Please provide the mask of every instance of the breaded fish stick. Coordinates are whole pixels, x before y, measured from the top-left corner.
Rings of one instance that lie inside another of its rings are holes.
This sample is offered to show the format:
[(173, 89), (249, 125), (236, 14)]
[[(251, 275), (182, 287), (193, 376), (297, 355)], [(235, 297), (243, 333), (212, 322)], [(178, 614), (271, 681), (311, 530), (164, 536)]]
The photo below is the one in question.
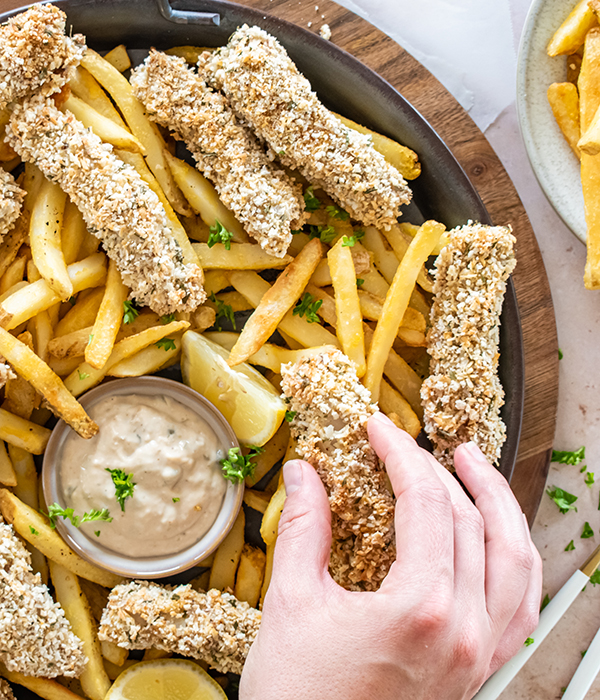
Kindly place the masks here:
[(253, 135), (238, 123), (225, 98), (209, 88), (201, 77), (188, 67), (184, 59), (152, 50), (146, 61), (132, 73), (131, 82), (137, 96), (147, 109), (151, 119), (176, 132), (184, 141), (193, 155), (199, 170), (213, 182), (223, 202), (266, 251), (281, 258), (286, 252), (292, 237), (291, 229), (300, 229), (304, 222), (304, 202), (301, 188), (282, 170), (276, 169), (266, 156)]
[(499, 352), (499, 320), (508, 277), (516, 265), (513, 249), (515, 240), (509, 227), (491, 227), (478, 224), (472, 224), (450, 231), (450, 240), (436, 260), (435, 298), (431, 309), (431, 328), (428, 334), (428, 351), (431, 357), (430, 375), (423, 383), (421, 390), (425, 429), (434, 446), (434, 455), (446, 468), (453, 469), (453, 453), (458, 444), (472, 440), (476, 442), (490, 462), (497, 464), (506, 435), (506, 428), (500, 416), (500, 409), (504, 402), (504, 392), (497, 375)]
[(124, 282), (131, 290), (132, 297), (141, 305), (147, 305), (159, 315), (180, 311), (194, 311), (205, 299), (202, 270), (197, 264), (184, 263), (181, 248), (172, 236), (164, 210), (157, 196), (142, 179), (133, 167), (116, 158), (110, 145), (105, 144), (70, 113), (60, 111), (51, 100), (35, 95), (14, 108), (7, 129), (7, 140), (23, 160), (36, 164), (47, 178), (58, 184), (82, 213), (89, 230), (101, 240), (109, 257), (114, 259)]
[(332, 350), (301, 359), (295, 364), (282, 366), (282, 390), (292, 412), (291, 434), (297, 441), (297, 452), (315, 467), (327, 490), (332, 513), (332, 530), (333, 536), (330, 571), (336, 582), (350, 590), (377, 590), (395, 559), (394, 500), (386, 485), (385, 470), (368, 440), (366, 425), (368, 418), (377, 411), (368, 391), (359, 381), (353, 364), (339, 349)]
[(15, 700), (14, 695), (10, 686), (4, 679), (0, 679), (0, 700)]
[(199, 64), (200, 75), (205, 75), (212, 86), (223, 91), (235, 112), (246, 121), (260, 138), (268, 143), (274, 156), (285, 165), (299, 170), (309, 182), (322, 188), (355, 219), (365, 224), (386, 228), (396, 223), (400, 205), (409, 203), (412, 195), (403, 177), (373, 148), (369, 137), (349, 129), (320, 102), (309, 82), (299, 71), (279, 42), (260, 28), (244, 25), (231, 36), (227, 45), (211, 54), (202, 55)]
[(16, 183), (12, 175), (0, 167), (0, 242), (9, 231), (13, 228), (14, 224), (20, 213), (25, 193)]
[(213, 589), (205, 593), (195, 591), (189, 585), (165, 586), (146, 581), (132, 581), (113, 588), (100, 622), (99, 637), (102, 641), (109, 641), (128, 649), (144, 649), (155, 648), (205, 661), (210, 666), (223, 673), (231, 672), (240, 674), (251, 646), (258, 632), (262, 613), (228, 593)]
[(0, 659), (10, 671), (17, 671), (27, 676), (46, 677), (67, 676), (71, 677), (80, 675), (87, 661), (82, 649), (82, 642), (74, 635), (61, 607), (53, 601), (46, 586), (41, 583), (40, 575), (32, 572), (30, 554), (14, 533), (12, 527), (4, 523), (0, 517)]
[(85, 38), (79, 34), (72, 37), (65, 36), (65, 14), (55, 6), (48, 4), (35, 4), (28, 10), (9, 19), (7, 23), (0, 28), (0, 110), (5, 108), (11, 102), (39, 90), (44, 95), (49, 95), (61, 89), (69, 79), (70, 69), (79, 63), (85, 49)]

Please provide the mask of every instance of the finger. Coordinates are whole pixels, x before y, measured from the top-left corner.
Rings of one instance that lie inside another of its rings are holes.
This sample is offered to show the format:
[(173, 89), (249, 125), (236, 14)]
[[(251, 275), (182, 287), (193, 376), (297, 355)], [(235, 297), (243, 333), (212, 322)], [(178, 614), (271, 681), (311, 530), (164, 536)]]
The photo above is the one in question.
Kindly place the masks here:
[(541, 556), (530, 538), (529, 539), (534, 561), (527, 589), (518, 610), (506, 629), (498, 644), (490, 665), (489, 676), (502, 666), (521, 649), (526, 639), (533, 635), (538, 625), (542, 590), (543, 569)]
[(299, 460), (293, 460), (284, 464), (283, 473), (287, 496), (279, 524), (278, 535), (274, 553), (272, 577), (270, 586), (279, 587), (283, 590), (310, 593), (328, 576), (328, 568), (331, 545), (331, 513), (328, 499), (323, 483), (312, 466), (306, 462)]
[(487, 610), (497, 634), (501, 635), (519, 608), (528, 584), (534, 560), (529, 538), (529, 532), (525, 525), (521, 509), (506, 480), (485, 458), (477, 446), (471, 442), (458, 447), (454, 456), (454, 462), (457, 473), (473, 497), (484, 522), (486, 563), (485, 584)]
[(419, 587), (426, 585), (428, 590), (445, 584), (449, 588), (444, 592), (451, 594), (454, 579), (453, 566), (454, 548), (452, 507), (450, 493), (436, 472), (427, 455), (406, 432), (399, 429), (383, 414), (379, 413), (370, 418), (367, 425), (370, 442), (379, 457), (385, 464), (396, 498), (395, 517), (397, 560), (383, 586), (388, 589), (392, 580), (394, 588), (401, 582)]

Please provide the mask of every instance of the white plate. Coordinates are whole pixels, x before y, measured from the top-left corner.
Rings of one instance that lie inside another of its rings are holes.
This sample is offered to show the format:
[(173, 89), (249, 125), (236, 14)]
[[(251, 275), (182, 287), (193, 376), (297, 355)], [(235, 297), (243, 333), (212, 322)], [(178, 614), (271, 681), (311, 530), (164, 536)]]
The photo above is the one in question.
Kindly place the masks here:
[(517, 108), (522, 135), (533, 170), (548, 200), (564, 222), (581, 241), (586, 242), (586, 231), (579, 165), (578, 161), (563, 137), (553, 115), (547, 99), (547, 88), (552, 82), (566, 82), (566, 60), (564, 56), (550, 58), (546, 53), (546, 46), (554, 33), (576, 4), (573, 0), (534, 0), (530, 8), (522, 35), (517, 68)]

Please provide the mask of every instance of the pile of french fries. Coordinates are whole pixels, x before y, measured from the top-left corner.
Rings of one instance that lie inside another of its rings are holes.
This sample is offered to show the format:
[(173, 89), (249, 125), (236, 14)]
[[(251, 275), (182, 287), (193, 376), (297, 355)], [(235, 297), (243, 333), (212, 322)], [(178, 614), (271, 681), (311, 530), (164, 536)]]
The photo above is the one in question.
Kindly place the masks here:
[(547, 52), (550, 57), (566, 56), (566, 81), (552, 84), (548, 89), (548, 99), (557, 122), (567, 142), (580, 162), (587, 232), (587, 257), (584, 276), (584, 284), (587, 289), (600, 289), (600, 209), (598, 198), (600, 191), (600, 0), (581, 0), (557, 30), (547, 47)]
[[(28, 544), (34, 568), (53, 588), (90, 660), (81, 679), (67, 682), (23, 677), (0, 666), (0, 674), (50, 700), (103, 699), (113, 679), (132, 662), (125, 650), (98, 640), (97, 626), (109, 589), (120, 582), (120, 578), (89, 563), (72, 551), (41, 512), (47, 512), (33, 457), (43, 453), (51, 432), (44, 425), (54, 412), (84, 437), (92, 437), (97, 429), (76, 398), (108, 377), (130, 377), (153, 373), (179, 361), (182, 334), (189, 328), (203, 334), (223, 315), (231, 319), (236, 312), (252, 312), (242, 331), (209, 331), (206, 336), (230, 351), (229, 364), (234, 368), (245, 362), (260, 366), (275, 386), (279, 387), (281, 365), (326, 346), (342, 347), (385, 414), (415, 437), (421, 430), (420, 386), (427, 373), (426, 335), (433, 284), (424, 262), (445, 244), (445, 226), (431, 221), (419, 226), (403, 222), (387, 231), (355, 226), (324, 192), (310, 190), (312, 209), (308, 230), (296, 232), (286, 257), (273, 258), (249, 239), (242, 226), (220, 200), (213, 186), (195, 168), (175, 156), (175, 142), (149, 121), (123, 73), (132, 66), (124, 45), (102, 57), (90, 49), (57, 101), (114, 148), (121, 159), (133, 166), (160, 198), (173, 233), (187, 260), (201, 261), (209, 302), (191, 314), (179, 313), (160, 318), (147, 308), (139, 309), (127, 301), (129, 293), (114, 265), (99, 248), (99, 241), (87, 231), (82, 216), (58, 186), (46, 180), (37, 168), (26, 163), (17, 181), (27, 193), (23, 211), (13, 231), (0, 243), (0, 351), (18, 375), (6, 384), (0, 415), (0, 510), (3, 517)], [(245, 505), (263, 516), (260, 531), (267, 552), (246, 542), (244, 509), (219, 549), (202, 564), (205, 572), (191, 582), (197, 589), (232, 589), (238, 598), (254, 606), (261, 603), (268, 588), (279, 519), (286, 497), (278, 465), (297, 454), (285, 420), (257, 457), (253, 475), (246, 479)], [(421, 172), (416, 155), (405, 147), (343, 118), (347, 126), (372, 135), (374, 146), (410, 180)], [(0, 144), (0, 165), (12, 172), (21, 162), (5, 143)], [(231, 233), (230, 244), (209, 244), (211, 229), (219, 225)], [(194, 64), (202, 47), (178, 47), (170, 51)], [(259, 274), (266, 270), (282, 270), (272, 284)], [(149, 649), (143, 658), (158, 658), (167, 654)], [(286, 346), (268, 342), (276, 330)]]

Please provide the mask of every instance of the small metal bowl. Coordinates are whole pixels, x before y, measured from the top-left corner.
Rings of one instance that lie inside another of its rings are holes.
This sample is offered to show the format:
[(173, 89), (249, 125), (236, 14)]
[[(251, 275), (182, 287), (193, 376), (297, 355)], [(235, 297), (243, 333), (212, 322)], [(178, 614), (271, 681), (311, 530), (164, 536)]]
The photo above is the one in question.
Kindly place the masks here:
[[(216, 550), (231, 528), (239, 512), (243, 499), (244, 485), (228, 482), (222, 505), (217, 518), (207, 533), (192, 546), (173, 554), (154, 557), (134, 558), (124, 553), (119, 554), (104, 547), (67, 521), (59, 519), (56, 524), (58, 530), (67, 543), (81, 556), (96, 565), (126, 577), (139, 578), (161, 578), (184, 571), (196, 565)], [(231, 427), (215, 406), (195, 391), (176, 381), (154, 376), (140, 377), (109, 381), (86, 393), (79, 401), (87, 409), (109, 396), (138, 394), (152, 396), (168, 396), (195, 411), (214, 431), (226, 455), (230, 448), (240, 446)], [(67, 508), (63, 495), (58, 466), (64, 443), (71, 429), (62, 419), (53, 430), (44, 455), (42, 472), (43, 492), (47, 503), (56, 503)]]

